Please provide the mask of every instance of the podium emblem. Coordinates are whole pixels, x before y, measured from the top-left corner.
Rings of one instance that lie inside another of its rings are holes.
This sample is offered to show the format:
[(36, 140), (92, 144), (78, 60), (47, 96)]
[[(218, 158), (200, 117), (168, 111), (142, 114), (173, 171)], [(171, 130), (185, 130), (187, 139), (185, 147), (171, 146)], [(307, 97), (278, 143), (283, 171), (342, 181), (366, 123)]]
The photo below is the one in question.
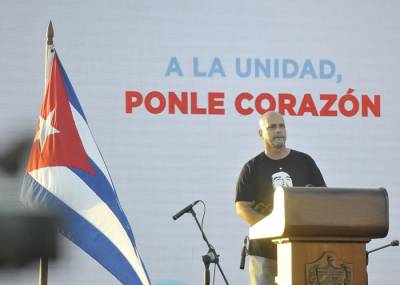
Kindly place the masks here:
[(325, 252), (315, 263), (306, 264), (306, 279), (307, 285), (352, 285), (352, 265), (344, 262), (336, 257), (335, 253), (331, 252)]

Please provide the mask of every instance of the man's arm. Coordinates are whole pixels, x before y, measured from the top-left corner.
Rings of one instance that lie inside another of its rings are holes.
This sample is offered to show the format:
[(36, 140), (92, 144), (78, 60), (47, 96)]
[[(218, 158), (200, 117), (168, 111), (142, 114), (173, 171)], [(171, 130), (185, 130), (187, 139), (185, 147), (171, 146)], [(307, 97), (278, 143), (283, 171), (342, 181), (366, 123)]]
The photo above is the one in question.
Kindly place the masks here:
[(253, 209), (254, 202), (240, 201), (236, 202), (235, 201), (236, 211), (237, 215), (244, 221), (249, 224), (252, 225), (256, 223), (266, 216), (262, 214)]

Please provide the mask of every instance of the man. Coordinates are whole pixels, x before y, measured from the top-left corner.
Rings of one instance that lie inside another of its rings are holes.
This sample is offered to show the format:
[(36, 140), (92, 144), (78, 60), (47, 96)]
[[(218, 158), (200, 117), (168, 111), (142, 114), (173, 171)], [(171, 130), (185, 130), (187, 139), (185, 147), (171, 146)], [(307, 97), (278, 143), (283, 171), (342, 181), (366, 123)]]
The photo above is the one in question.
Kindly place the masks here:
[[(262, 139), (264, 144), (264, 151), (246, 163), (241, 172), (237, 183), (236, 194), (236, 212), (239, 217), (250, 225), (254, 224), (263, 218), (271, 212), (273, 205), (273, 199), (274, 189), (279, 186), (304, 186), (308, 185), (317, 186), (326, 186), (325, 182), (320, 171), (312, 158), (306, 154), (286, 147), (286, 131), (284, 119), (278, 112), (267, 112), (260, 118), (259, 125), (259, 135)], [(276, 247), (270, 240), (264, 239), (250, 241), (249, 248), (249, 263), (250, 285), (271, 285), (275, 284), (276, 269)]]

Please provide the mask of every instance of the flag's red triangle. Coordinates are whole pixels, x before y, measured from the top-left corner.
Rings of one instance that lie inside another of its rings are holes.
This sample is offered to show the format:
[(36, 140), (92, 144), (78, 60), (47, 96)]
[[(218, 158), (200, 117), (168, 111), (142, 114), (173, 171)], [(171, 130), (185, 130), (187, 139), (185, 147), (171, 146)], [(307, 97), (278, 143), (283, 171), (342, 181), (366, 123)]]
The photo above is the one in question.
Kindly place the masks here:
[[(52, 64), (50, 77), (48, 83), (44, 100), (41, 108), (40, 117), (36, 126), (35, 134), (35, 139), (33, 143), (27, 170), (29, 172), (36, 169), (52, 166), (65, 166), (80, 169), (94, 175), (94, 172), (90, 164), (75, 124), (72, 114), (67, 92), (62, 75), (62, 67), (56, 54)], [(41, 128), (48, 131), (40, 132)]]

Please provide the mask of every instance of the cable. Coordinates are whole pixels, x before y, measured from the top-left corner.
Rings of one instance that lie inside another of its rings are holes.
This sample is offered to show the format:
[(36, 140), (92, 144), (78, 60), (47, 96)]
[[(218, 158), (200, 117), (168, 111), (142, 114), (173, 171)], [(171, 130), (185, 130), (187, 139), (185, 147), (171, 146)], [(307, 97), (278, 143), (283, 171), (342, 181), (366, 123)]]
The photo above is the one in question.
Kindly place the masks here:
[(206, 211), (206, 206), (204, 202), (205, 201), (199, 200), (199, 203), (200, 201), (203, 205), (203, 214), (201, 222), (201, 227), (203, 230), (203, 224)]

